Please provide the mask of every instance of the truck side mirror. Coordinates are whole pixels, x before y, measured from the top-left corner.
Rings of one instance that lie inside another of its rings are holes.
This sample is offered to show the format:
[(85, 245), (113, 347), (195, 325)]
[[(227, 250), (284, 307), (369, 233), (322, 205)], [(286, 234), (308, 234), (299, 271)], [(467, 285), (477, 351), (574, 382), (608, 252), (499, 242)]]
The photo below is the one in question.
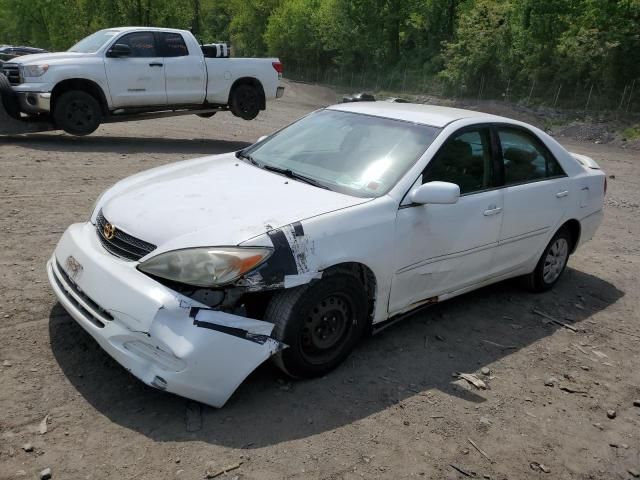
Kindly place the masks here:
[(107, 52), (107, 57), (114, 58), (126, 57), (132, 55), (132, 50), (128, 45), (117, 43), (111, 47)]

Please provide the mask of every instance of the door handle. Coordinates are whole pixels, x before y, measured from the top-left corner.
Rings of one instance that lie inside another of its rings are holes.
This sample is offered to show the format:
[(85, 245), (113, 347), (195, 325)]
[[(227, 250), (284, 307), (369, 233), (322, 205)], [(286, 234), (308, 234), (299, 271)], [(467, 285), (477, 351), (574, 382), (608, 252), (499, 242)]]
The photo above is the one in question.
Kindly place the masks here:
[(492, 207), (494, 208), (490, 208), (484, 211), (484, 216), (490, 216), (498, 214), (502, 211), (502, 208), (498, 207)]
[(565, 197), (569, 195), (569, 191), (565, 190), (566, 191), (563, 191), (556, 193), (556, 197), (559, 198)]
[(154, 67), (162, 67), (163, 65), (163, 63), (155, 62), (153, 62), (149, 64), (149, 66)]

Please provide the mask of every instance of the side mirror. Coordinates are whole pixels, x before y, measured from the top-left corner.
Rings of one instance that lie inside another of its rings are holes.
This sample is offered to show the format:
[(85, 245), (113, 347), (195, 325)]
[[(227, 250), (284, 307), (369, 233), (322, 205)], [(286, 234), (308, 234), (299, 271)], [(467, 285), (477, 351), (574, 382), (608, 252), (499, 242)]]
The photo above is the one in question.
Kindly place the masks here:
[(412, 203), (419, 204), (456, 204), (460, 196), (460, 189), (458, 185), (448, 182), (433, 181), (424, 184), (416, 188), (409, 193), (409, 199)]
[(259, 143), (266, 139), (269, 136), (265, 135), (262, 135), (264, 136), (259, 137), (256, 143)]
[(125, 57), (130, 56), (132, 52), (130, 47), (128, 45), (117, 43), (111, 47), (107, 52), (107, 57), (114, 58)]

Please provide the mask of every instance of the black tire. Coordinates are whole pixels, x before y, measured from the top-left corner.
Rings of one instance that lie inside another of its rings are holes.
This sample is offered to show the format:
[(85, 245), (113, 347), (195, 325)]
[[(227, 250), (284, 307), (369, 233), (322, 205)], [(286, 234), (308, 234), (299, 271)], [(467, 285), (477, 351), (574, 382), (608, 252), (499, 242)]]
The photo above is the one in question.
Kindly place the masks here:
[(573, 240), (569, 229), (563, 226), (556, 233), (543, 252), (533, 272), (523, 277), (522, 281), (525, 287), (534, 292), (541, 292), (549, 290), (558, 282), (565, 270), (573, 244)]
[(236, 116), (246, 120), (252, 120), (257, 117), (260, 110), (261, 102), (261, 92), (254, 86), (246, 84), (243, 84), (236, 87), (231, 94), (230, 103), (231, 112)]
[(367, 322), (367, 298), (361, 283), (358, 279), (350, 275), (341, 273), (329, 276), (316, 283), (281, 291), (272, 298), (265, 313), (265, 319), (274, 323), (273, 337), (289, 346), (272, 357), (277, 366), (292, 378), (310, 378), (323, 375), (335, 368), (346, 359), (365, 331)]
[(92, 95), (86, 92), (78, 90), (72, 90), (62, 94), (60, 97), (55, 100), (53, 111), (53, 118), (55, 125), (71, 135), (82, 136), (91, 134), (100, 126), (103, 117), (101, 105)]
[(212, 117), (217, 113), (215, 112), (211, 112), (207, 113), (200, 113), (196, 114), (198, 117), (207, 119)]
[(9, 116), (16, 119), (20, 118), (20, 109), (18, 99), (16, 95), (11, 86), (10, 82), (4, 74), (0, 73), (0, 96), (5, 110)]

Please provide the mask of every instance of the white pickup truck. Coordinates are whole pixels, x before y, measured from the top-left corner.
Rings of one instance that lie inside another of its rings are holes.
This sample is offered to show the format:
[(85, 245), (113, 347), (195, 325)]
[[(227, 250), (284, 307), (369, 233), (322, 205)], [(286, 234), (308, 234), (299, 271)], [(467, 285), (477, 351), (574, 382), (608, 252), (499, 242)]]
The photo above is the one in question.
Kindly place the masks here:
[(282, 65), (278, 59), (229, 58), (225, 55), (220, 56), (221, 49), (202, 47), (189, 31), (161, 28), (124, 27), (101, 30), (85, 38), (65, 52), (22, 56), (0, 66), (0, 91), (5, 109), (16, 118), (48, 119), (56, 127), (74, 135), (86, 135), (95, 131), (101, 123), (194, 113), (208, 118), (220, 110), (230, 110), (233, 114), (246, 120), (253, 120), (266, 106), (266, 101), (283, 95), (285, 88), (279, 85), (282, 74)]

